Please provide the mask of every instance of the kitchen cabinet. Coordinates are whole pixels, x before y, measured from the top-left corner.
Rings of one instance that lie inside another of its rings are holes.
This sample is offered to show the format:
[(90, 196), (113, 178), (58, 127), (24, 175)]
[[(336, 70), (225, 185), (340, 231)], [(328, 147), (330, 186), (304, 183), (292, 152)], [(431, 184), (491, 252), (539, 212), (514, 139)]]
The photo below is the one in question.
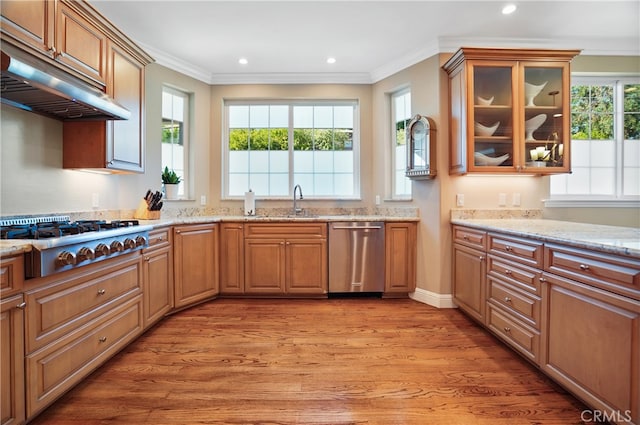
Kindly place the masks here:
[(3, 40), (28, 51), (103, 91), (107, 84), (107, 42), (109, 29), (102, 23), (96, 11), (84, 2), (63, 0), (25, 1), (6, 0), (2, 5), (2, 28)]
[(464, 47), (457, 51), (443, 66), (449, 77), (450, 117), (450, 174), (477, 173), (517, 173), (522, 172), (538, 174), (565, 173), (570, 172), (570, 60), (580, 52), (573, 50), (468, 48)]
[[(461, 309), (561, 385), (593, 409), (605, 413), (612, 422), (640, 424), (640, 261), (635, 257), (602, 252), (491, 231), (454, 225), (454, 296)], [(482, 268), (472, 259), (486, 253), (486, 293), (477, 293), (465, 288), (480, 279), (479, 273), (472, 269), (458, 274), (458, 270), (473, 267)], [(481, 301), (487, 305), (484, 312), (480, 311)], [(464, 289), (463, 296), (458, 295), (460, 286)]]
[(241, 223), (222, 223), (220, 226), (220, 242), (221, 246), (220, 253), (220, 294), (240, 294), (244, 293), (244, 225)]
[(173, 270), (172, 239), (172, 229), (168, 227), (154, 230), (149, 233), (149, 247), (142, 250), (143, 260), (144, 327), (147, 328), (162, 318), (166, 314), (173, 309), (173, 297), (174, 293)]
[(23, 423), (26, 417), (25, 404), (24, 334), (24, 297), (21, 292), (24, 279), (23, 262), (23, 256), (9, 257), (0, 259), (0, 280), (2, 284), (0, 307), (0, 392), (2, 396), (0, 408), (0, 425), (6, 425)]
[(540, 354), (541, 314), (540, 278), (542, 273), (543, 243), (510, 236), (489, 233), (487, 243), (487, 255), (486, 327), (532, 362), (538, 363)]
[(219, 291), (219, 262), (218, 251), (219, 237), (217, 224), (200, 224), (192, 225), (174, 226), (173, 231), (174, 253), (174, 308), (184, 307), (215, 297)]
[(144, 134), (144, 68), (151, 60), (141, 51), (136, 49), (135, 53), (117, 44), (109, 42), (109, 76), (107, 93), (119, 103), (132, 113), (128, 120), (93, 121), (64, 121), (63, 126), (63, 168), (105, 170), (112, 172), (144, 172), (144, 155), (145, 151)]
[(415, 290), (416, 280), (417, 258), (417, 224), (412, 222), (392, 222), (385, 224), (385, 296), (396, 294), (406, 294)]
[(245, 294), (281, 295), (285, 294), (296, 295), (325, 295), (328, 290), (327, 229), (326, 223), (274, 223), (264, 224), (253, 223), (245, 225), (244, 253), (245, 267)]
[(140, 253), (136, 252), (86, 266), (81, 269), (69, 271), (44, 278), (30, 279), (25, 285), (25, 336), (26, 410), (28, 419), (36, 415), (104, 362), (137, 337), (143, 329), (142, 265)]
[(453, 294), (454, 300), (458, 307), (480, 323), (485, 323), (485, 305), (486, 301), (485, 292), (486, 268), (486, 232), (454, 226), (453, 231), (454, 235), (453, 254)]

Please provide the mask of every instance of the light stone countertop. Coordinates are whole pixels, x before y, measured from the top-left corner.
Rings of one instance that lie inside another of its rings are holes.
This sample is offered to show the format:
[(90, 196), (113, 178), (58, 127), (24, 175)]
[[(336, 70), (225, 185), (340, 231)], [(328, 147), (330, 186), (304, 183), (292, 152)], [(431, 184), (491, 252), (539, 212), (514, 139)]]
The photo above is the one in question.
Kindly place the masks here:
[[(259, 215), (253, 216), (231, 215), (202, 216), (198, 215), (170, 218), (162, 218), (158, 220), (139, 220), (141, 230), (145, 230), (174, 225), (231, 222), (253, 222), (257, 223), (284, 222), (296, 223), (303, 222), (327, 222), (350, 221), (372, 221), (395, 222), (416, 222), (421, 219), (417, 216), (366, 215), (310, 215), (304, 216), (272, 215)], [(55, 246), (58, 240), (57, 238), (34, 241), (30, 240), (0, 240), (0, 256), (12, 256), (31, 251), (34, 245), (38, 245), (44, 248)], [(94, 238), (96, 233), (87, 233), (87, 238)], [(131, 231), (130, 227), (125, 231)]]
[(600, 225), (553, 220), (529, 218), (520, 219), (514, 218), (501, 219), (489, 218), (482, 219), (472, 218), (452, 218), (451, 223), (489, 231), (496, 231), (506, 234), (534, 239), (550, 243), (556, 243), (604, 252), (640, 258), (640, 228)]

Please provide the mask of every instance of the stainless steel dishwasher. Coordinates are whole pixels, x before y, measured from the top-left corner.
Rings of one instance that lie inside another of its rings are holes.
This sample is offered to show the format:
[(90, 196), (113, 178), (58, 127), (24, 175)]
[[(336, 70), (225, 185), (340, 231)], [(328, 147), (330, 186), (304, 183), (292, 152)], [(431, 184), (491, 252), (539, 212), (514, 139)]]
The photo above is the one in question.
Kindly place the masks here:
[(334, 222), (329, 225), (329, 293), (351, 293), (360, 292), (365, 293), (377, 292), (382, 293), (384, 289), (384, 222)]

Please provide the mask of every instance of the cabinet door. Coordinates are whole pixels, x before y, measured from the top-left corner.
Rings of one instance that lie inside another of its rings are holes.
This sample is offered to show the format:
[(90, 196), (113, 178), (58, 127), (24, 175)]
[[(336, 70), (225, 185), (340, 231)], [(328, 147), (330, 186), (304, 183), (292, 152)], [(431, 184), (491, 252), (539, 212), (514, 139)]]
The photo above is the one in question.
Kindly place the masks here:
[(167, 248), (158, 249), (144, 254), (144, 266), (143, 270), (144, 282), (144, 324), (145, 328), (159, 320), (168, 312), (173, 308), (173, 272), (171, 250), (168, 246)]
[(104, 89), (106, 85), (107, 65), (107, 36), (97, 26), (75, 10), (70, 4), (63, 1), (57, 1), (56, 20), (55, 43), (56, 51), (55, 56), (56, 60), (82, 75), (99, 88)]
[(143, 123), (144, 87), (144, 66), (124, 50), (110, 42), (109, 57), (109, 64), (111, 80), (108, 91), (114, 100), (131, 112), (131, 117), (127, 120), (107, 121), (107, 167), (113, 169), (140, 172), (144, 172), (144, 127)]
[(458, 244), (454, 244), (453, 251), (453, 293), (456, 304), (464, 311), (480, 322), (484, 324), (485, 310), (485, 296), (486, 262), (484, 253)]
[(24, 301), (21, 294), (9, 298), (3, 299), (0, 304), (0, 389), (1, 395), (0, 424), (5, 425), (23, 423), (25, 419), (24, 338), (24, 313), (22, 309), (17, 307)]
[(239, 223), (223, 223), (220, 228), (221, 230), (220, 273), (220, 292), (226, 294), (240, 294), (244, 293), (244, 248), (243, 225)]
[(517, 163), (521, 165), (522, 169), (545, 173), (570, 172), (570, 94), (569, 90), (570, 84), (569, 63), (520, 62), (520, 68), (519, 97), (522, 110), (523, 124), (519, 131), (519, 139), (523, 142), (518, 144), (516, 153)]
[(18, 0), (3, 0), (1, 10), (2, 15), (0, 28), (3, 34), (11, 41), (22, 47), (27, 46), (34, 49), (40, 53), (45, 53), (48, 57), (53, 57), (53, 43), (54, 2), (49, 0), (34, 0), (30, 1)]
[(251, 238), (245, 238), (245, 293), (250, 294), (279, 294), (284, 293), (285, 287), (285, 243), (284, 239)]
[(328, 290), (328, 278), (327, 243), (325, 239), (318, 240), (311, 239), (307, 240), (303, 239), (291, 239), (286, 241), (286, 292), (292, 294), (326, 294)]
[(515, 156), (519, 130), (514, 96), (517, 92), (517, 69), (516, 62), (504, 61), (470, 61), (469, 65), (468, 88), (469, 115), (467, 123), (467, 137), (470, 147), (467, 152), (467, 162), (469, 166), (469, 171), (515, 171)]
[(633, 420), (627, 422), (640, 423), (640, 302), (612, 294), (606, 291), (548, 274), (546, 276), (543, 319), (547, 319), (545, 338), (543, 342), (542, 365), (544, 371), (596, 409), (630, 416)]
[(214, 297), (218, 292), (218, 257), (217, 253), (218, 239), (217, 225), (213, 224), (202, 225), (180, 226), (174, 228), (174, 261), (175, 307), (182, 307)]
[(387, 223), (385, 226), (385, 292), (395, 292), (406, 293), (415, 291), (416, 275), (417, 227), (415, 223)]

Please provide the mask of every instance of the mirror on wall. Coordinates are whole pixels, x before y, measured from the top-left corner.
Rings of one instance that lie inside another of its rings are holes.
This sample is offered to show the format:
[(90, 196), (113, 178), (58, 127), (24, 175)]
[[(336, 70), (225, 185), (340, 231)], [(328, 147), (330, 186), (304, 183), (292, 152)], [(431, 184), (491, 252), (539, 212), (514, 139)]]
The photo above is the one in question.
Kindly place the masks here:
[(436, 161), (435, 148), (436, 143), (434, 135), (435, 131), (432, 121), (427, 117), (417, 114), (412, 118), (407, 127), (406, 137), (407, 139), (407, 162), (406, 177), (413, 179), (431, 179), (436, 177), (436, 169), (435, 165)]

